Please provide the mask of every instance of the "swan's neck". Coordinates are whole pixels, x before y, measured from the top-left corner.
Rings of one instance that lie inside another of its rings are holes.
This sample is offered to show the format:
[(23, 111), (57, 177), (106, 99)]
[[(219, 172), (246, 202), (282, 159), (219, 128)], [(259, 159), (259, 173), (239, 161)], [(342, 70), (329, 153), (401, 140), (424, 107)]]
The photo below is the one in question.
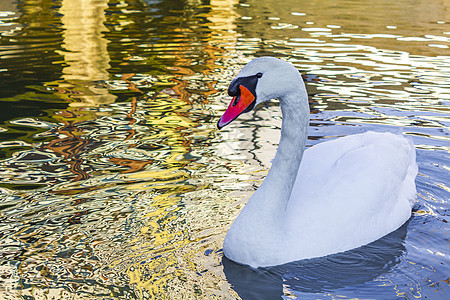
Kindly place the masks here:
[(271, 220), (272, 225), (282, 226), (286, 208), (295, 182), (305, 147), (309, 120), (309, 109), (306, 92), (299, 91), (296, 93), (291, 93), (279, 98), (282, 111), (282, 120), (281, 137), (277, 151), (270, 170), (266, 178), (251, 201), (255, 201), (260, 208), (260, 213), (267, 220)]
[[(288, 204), (293, 186), (295, 182), (306, 142), (309, 118), (309, 109), (306, 92), (303, 88), (279, 98), (282, 111), (282, 124), (281, 137), (277, 152), (271, 168), (267, 176), (259, 188), (250, 199), (228, 232), (224, 242), (224, 250), (227, 256), (235, 261), (258, 265), (265, 265), (268, 261), (275, 262), (280, 258), (280, 251), (284, 246), (283, 229), (287, 204)], [(252, 261), (256, 257), (262, 261)]]

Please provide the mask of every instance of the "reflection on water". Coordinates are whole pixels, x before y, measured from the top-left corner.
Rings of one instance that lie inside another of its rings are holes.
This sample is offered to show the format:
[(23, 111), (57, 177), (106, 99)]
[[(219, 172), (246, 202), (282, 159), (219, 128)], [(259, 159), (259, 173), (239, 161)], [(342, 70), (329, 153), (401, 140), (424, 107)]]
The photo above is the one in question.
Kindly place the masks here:
[[(345, 1), (338, 5), (333, 1), (240, 1), (40, 0), (5, 0), (0, 3), (0, 215), (0, 299), (41, 299), (60, 298), (118, 299), (241, 298), (245, 299), (310, 298), (421, 298), (444, 299), (449, 290), (449, 256), (447, 243), (449, 184), (448, 179), (450, 58), (449, 5), (444, 1)], [(420, 200), (408, 225), (370, 245), (341, 254), (259, 270), (240, 266), (224, 258), (221, 249), (226, 230), (267, 172), (278, 142), (281, 114), (275, 102), (241, 117), (236, 124), (217, 132), (214, 124), (229, 102), (225, 89), (237, 71), (254, 56), (273, 55), (289, 60), (303, 72), (310, 96), (311, 118), (309, 145), (339, 136), (370, 130), (404, 132), (415, 140), (420, 172), (417, 181)]]
[(107, 41), (102, 33), (108, 30), (104, 24), (106, 20), (105, 11), (107, 8), (107, 0), (102, 1), (94, 0), (77, 1), (69, 0), (62, 0), (59, 12), (62, 15), (61, 19), (63, 31), (63, 47), (66, 51), (61, 51), (64, 61), (68, 65), (63, 68), (63, 78), (67, 80), (105, 80), (109, 79), (109, 75), (107, 71), (110, 68), (109, 63), (110, 59), (107, 50)]

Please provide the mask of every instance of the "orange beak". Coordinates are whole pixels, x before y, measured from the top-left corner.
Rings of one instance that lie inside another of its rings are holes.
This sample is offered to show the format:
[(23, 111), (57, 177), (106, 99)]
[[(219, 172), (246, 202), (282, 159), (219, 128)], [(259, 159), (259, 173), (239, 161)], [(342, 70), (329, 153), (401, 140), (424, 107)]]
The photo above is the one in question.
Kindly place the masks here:
[(244, 85), (239, 85), (240, 95), (233, 97), (233, 98), (227, 109), (220, 119), (217, 124), (218, 128), (220, 129), (231, 122), (238, 117), (242, 113), (250, 111), (254, 107), (255, 103), (255, 97)]

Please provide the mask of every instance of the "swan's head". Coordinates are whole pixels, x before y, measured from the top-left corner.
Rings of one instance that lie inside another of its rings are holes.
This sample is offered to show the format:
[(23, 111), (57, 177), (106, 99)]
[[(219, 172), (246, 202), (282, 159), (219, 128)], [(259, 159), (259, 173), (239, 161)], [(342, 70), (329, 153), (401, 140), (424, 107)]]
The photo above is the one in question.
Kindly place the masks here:
[(261, 57), (253, 60), (245, 66), (231, 83), (228, 89), (228, 94), (233, 98), (227, 109), (220, 119), (217, 124), (218, 128), (220, 129), (231, 122), (243, 113), (251, 111), (258, 104), (271, 99), (282, 97), (284, 94), (296, 91), (304, 87), (300, 74), (296, 68), (291, 64), (282, 60), (272, 57)]

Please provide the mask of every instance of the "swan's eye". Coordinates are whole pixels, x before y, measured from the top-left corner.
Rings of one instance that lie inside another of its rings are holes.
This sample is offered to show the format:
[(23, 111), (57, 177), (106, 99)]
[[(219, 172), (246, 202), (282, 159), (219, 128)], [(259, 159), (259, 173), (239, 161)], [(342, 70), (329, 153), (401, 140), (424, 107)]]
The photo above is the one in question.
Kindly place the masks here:
[(255, 75), (259, 78), (261, 78), (263, 75), (263, 73), (260, 72)]

